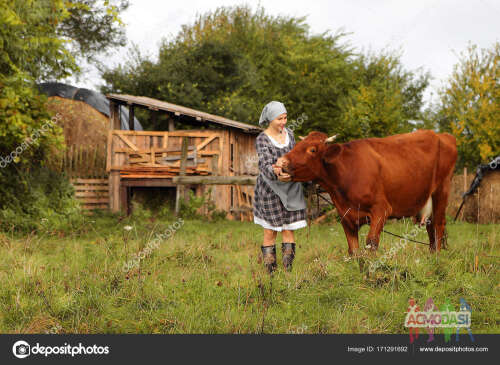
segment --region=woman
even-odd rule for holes
[[[293,260],[295,256],[295,240],[293,231],[306,226],[306,206],[301,183],[297,182],[291,182],[291,177],[281,170],[279,158],[290,151],[296,145],[292,130],[284,127],[287,122],[287,112],[285,107],[281,102],[273,101],[265,106],[261,114],[259,124],[267,127],[256,139],[256,148],[259,159],[259,175],[256,183],[253,204],[254,223],[261,225],[264,229],[264,238],[262,247],[263,261],[270,274],[277,268],[275,243],[277,232],[282,232],[282,244],[283,266],[287,271],[291,270]]]

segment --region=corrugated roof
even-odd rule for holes
[[[122,94],[110,94],[106,95],[108,99],[126,103],[130,105],[141,105],[152,109],[163,110],[174,113],[177,115],[185,115],[190,116],[201,122],[206,121],[239,129],[249,133],[259,133],[263,130],[256,126],[236,121],[219,116],[178,105],[155,99],[147,97]]]

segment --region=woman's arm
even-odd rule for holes
[[[272,165],[275,163],[274,158],[268,146],[258,137],[256,140],[256,148],[259,160],[259,169],[268,179],[273,180],[277,180],[277,175],[276,175]]]

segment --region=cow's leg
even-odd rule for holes
[[[379,245],[380,235],[386,222],[387,218],[391,212],[390,207],[386,206],[378,207],[372,210],[370,220],[370,229],[367,236],[366,241],[366,245],[372,250],[377,250]]]
[[[428,223],[427,225],[426,223],[426,227],[428,234],[430,247],[431,251],[434,250],[435,248],[435,233],[434,218],[431,219],[433,220],[429,220]]]
[[[445,213],[448,197],[448,192],[441,188],[434,193],[432,197],[433,201],[433,215],[431,227],[434,235],[433,239],[431,239],[431,234],[429,234],[430,242],[430,251],[433,252],[437,250],[439,252],[441,248],[443,240],[444,240],[446,220]]]
[[[355,254],[358,250],[359,249],[358,236],[359,227],[356,226],[345,221],[342,221],[342,225],[347,239],[348,245],[348,251],[351,256]]]

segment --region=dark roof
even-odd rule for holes
[[[109,101],[104,95],[95,91],[84,88],[79,88],[62,83],[55,82],[39,83],[38,87],[40,91],[50,97],[57,96],[63,98],[81,101],[89,105],[103,114],[109,117],[110,112]],[[120,110],[121,130],[129,130],[128,117],[128,108],[122,106]],[[137,118],[134,117],[134,129],[139,131],[143,130],[142,126]]]
[[[186,107],[155,99],[147,97],[121,94],[110,94],[106,95],[108,99],[121,103],[126,103],[129,105],[137,105],[147,107],[154,110],[162,110],[174,113],[176,115],[182,115],[189,116],[200,122],[209,122],[238,129],[248,133],[259,133],[263,130],[257,126],[252,125],[236,121],[219,116],[200,111]]]

